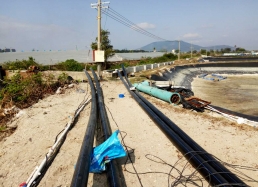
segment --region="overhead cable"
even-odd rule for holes
[[[156,40],[169,41],[165,39],[151,33],[140,27],[136,24],[132,22],[117,12],[113,9],[109,7],[108,8],[109,11],[105,11],[102,9],[101,8],[102,13],[118,22],[128,27],[133,30]]]
[[[150,34],[147,33],[143,31],[136,27],[138,26],[134,25],[133,25],[124,21],[118,17],[107,12],[103,11],[102,12],[102,13],[107,15],[109,17],[128,27],[131,29],[136,31],[144,35],[152,38],[156,40],[165,40],[163,39],[162,39],[154,35]]]
[[[109,7],[110,12],[111,12],[124,20],[132,25],[133,28],[136,28],[146,33],[147,35],[147,33],[161,40],[166,40],[166,39],[159,37],[145,30],[129,20],[117,12],[111,8]]]

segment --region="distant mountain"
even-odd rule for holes
[[[139,49],[139,50],[152,51],[155,47],[156,51],[170,51],[170,53],[173,49],[177,50],[179,48],[179,44],[178,41],[160,41],[158,42],[154,42],[140,48]],[[192,44],[192,49],[195,50],[200,51],[201,49],[205,49],[209,50],[213,49],[214,50],[218,50],[226,48],[231,48],[232,51],[234,48],[234,47],[226,45],[220,45],[205,47],[197,45]],[[191,44],[183,41],[180,41],[180,51],[185,52],[191,51]]]

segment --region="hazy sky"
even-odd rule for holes
[[[114,10],[132,22],[140,26],[149,32],[167,40],[181,40],[202,46],[223,45],[228,45],[242,47],[250,50],[258,48],[258,0],[176,0],[110,0],[109,6]],[[91,3],[96,3],[97,0],[93,1],[89,0],[0,0],[0,48],[14,48],[18,50],[32,50],[33,48],[37,50],[65,50],[80,49],[89,49],[91,44],[97,35],[97,11],[90,6]],[[102,14],[102,28],[111,31],[110,40],[115,49],[136,49],[157,40],[141,34]]]

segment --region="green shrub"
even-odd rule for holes
[[[40,72],[41,71],[45,71],[50,70],[50,66],[48,65],[39,65]]]
[[[97,70],[97,64],[86,64],[86,70],[89,71],[92,67],[93,70]],[[84,68],[85,70],[85,67]]]
[[[31,76],[26,78],[24,78],[19,74],[21,73],[18,73],[13,76],[12,76],[10,80],[6,80],[5,82],[6,86],[1,90],[0,95],[0,99],[3,99],[4,97],[8,97],[11,101],[16,102],[26,102],[26,101],[30,95],[38,86],[42,84],[42,78],[40,73]]]
[[[174,60],[177,59],[177,55],[176,55],[172,53],[166,53],[164,54],[163,55],[163,56],[170,60]]]
[[[57,66],[58,69],[64,71],[82,71],[84,69],[84,65],[78,62],[73,59],[69,59],[64,62],[58,63]]]
[[[110,70],[117,69],[121,68],[121,64],[119,63],[120,64],[115,64],[111,65],[108,69]]]
[[[59,75],[58,78],[59,83],[64,84],[67,80],[68,74],[67,73],[63,73]]]
[[[32,105],[34,103],[43,98],[44,94],[49,93],[53,93],[58,85],[54,82],[52,80],[52,76],[46,77],[48,78],[43,78],[43,76],[41,73],[33,74],[27,74],[26,77],[21,76],[20,72],[18,72],[9,79],[4,80],[4,87],[1,89],[0,94],[1,107],[3,107],[7,104],[11,102],[20,108],[25,108]]]
[[[27,69],[31,66],[40,66],[39,64],[34,61],[36,60],[32,58],[34,57],[29,57],[28,60],[23,60],[19,61],[21,60],[11,61],[5,62],[2,64],[3,68],[3,69],[10,70],[20,70]]]

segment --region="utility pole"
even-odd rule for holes
[[[180,60],[180,40],[178,40],[179,44],[179,49],[178,56],[178,60]]]
[[[98,18],[97,16],[98,22],[98,37],[97,50],[100,51],[101,49],[101,0],[98,0]],[[99,62],[97,68],[98,73],[100,81],[102,79],[101,70],[101,62]]]
[[[98,37],[97,50],[101,50],[101,0],[98,0],[98,6],[97,4],[98,14],[98,18],[97,16],[98,22]]]
[[[97,7],[98,13],[97,19],[98,21],[98,33],[97,50],[98,52],[101,51],[101,12],[102,8],[108,8],[108,6],[106,7],[101,5],[106,4],[110,3],[108,2],[103,2],[102,4],[101,0],[98,0],[98,3],[91,4],[91,8],[95,8],[96,9]],[[99,77],[101,80],[101,65],[104,61],[102,62],[98,62],[97,70],[98,72]],[[95,57],[96,59],[96,56]]]
[[[191,44],[191,59],[192,57],[192,42]]]

